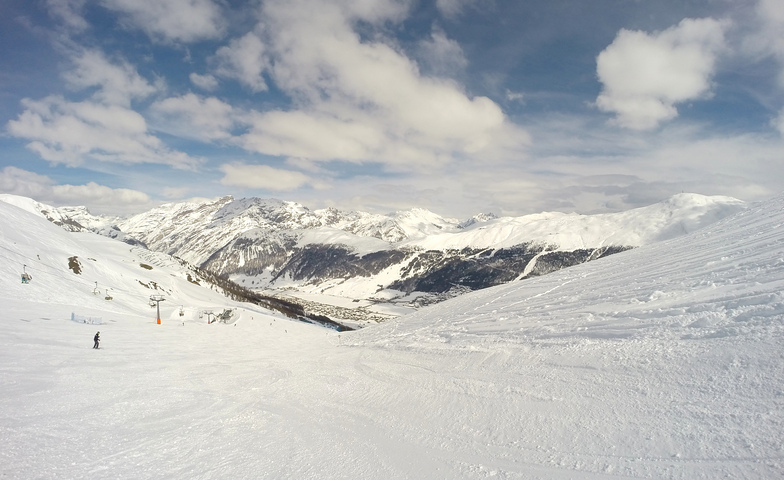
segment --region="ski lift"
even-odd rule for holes
[[[184,316],[184,311],[183,306],[180,306],[179,312],[179,316],[181,317]]]
[[[156,306],[156,302],[152,301],[151,302],[150,300],[149,305],[151,308],[155,308]]]
[[[107,288],[106,293],[105,300],[112,300],[113,298],[109,293]]]
[[[94,288],[92,293],[95,295],[99,295],[100,294],[100,290],[98,288],[98,283],[96,280],[95,284],[95,288]]]
[[[32,276],[26,272],[26,265],[23,266],[24,271],[25,272],[21,274],[21,282],[24,284],[28,284],[32,280]]]

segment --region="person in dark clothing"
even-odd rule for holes
[[[99,348],[100,336],[100,332],[97,332],[94,337],[94,349],[98,349]]]

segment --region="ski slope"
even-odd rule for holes
[[[0,203],[0,296],[6,312],[0,319],[0,478],[87,478],[444,479],[467,478],[534,479],[714,479],[718,478],[777,479],[784,474],[784,198],[778,198],[679,238],[642,247],[534,279],[475,292],[374,327],[342,334],[278,317],[248,305],[226,304],[238,309],[234,324],[207,324],[195,311],[222,302],[216,292],[181,281],[181,273],[161,258],[153,270],[140,269],[131,247],[96,236],[67,234],[30,213]],[[109,303],[90,292],[91,280],[68,271],[66,257],[77,254],[125,293]],[[165,287],[170,300],[162,303],[162,325],[157,324],[136,285],[143,272]],[[78,324],[69,319],[72,312],[102,317],[103,325]],[[33,262],[33,283],[20,284],[20,263]],[[91,350],[94,331],[101,330],[102,349]],[[182,318],[177,313],[178,302],[192,309]]]

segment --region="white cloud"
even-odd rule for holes
[[[508,89],[506,91],[506,99],[511,102],[517,102],[525,104],[526,96],[524,93],[520,92],[515,92]]]
[[[127,208],[129,205],[138,206],[145,206],[150,204],[150,197],[146,194],[142,192],[134,190],[122,188],[112,188],[98,184],[94,182],[90,182],[84,185],[56,185],[52,187],[52,196],[59,204],[78,205],[123,205]]]
[[[778,83],[780,88],[784,88],[784,33],[784,5],[781,0],[758,0],[754,8],[755,20],[751,26],[751,30],[744,38],[743,44],[744,54],[758,58],[773,57],[778,63],[779,68]]]
[[[469,6],[482,2],[488,3],[488,0],[437,0],[436,5],[439,11],[447,18],[453,18],[458,16],[464,12]]]
[[[215,90],[219,84],[218,80],[212,75],[202,75],[195,73],[191,73],[189,77],[192,83],[198,87],[204,90],[211,91]]]
[[[275,156],[287,156],[321,160],[340,159],[350,161],[360,161],[366,159],[374,153],[379,154],[386,139],[373,119],[367,117],[365,122],[356,120],[342,119],[326,114],[304,111],[270,111],[250,116],[251,133],[243,136],[243,145],[248,149]]]
[[[179,187],[171,186],[169,187],[165,187],[160,191],[160,195],[166,198],[180,200],[186,197],[190,193],[190,188],[185,186]]]
[[[782,108],[777,118],[773,119],[772,123],[774,127],[775,128],[779,131],[782,137],[784,137],[784,108]]]
[[[430,38],[419,43],[419,55],[420,59],[425,65],[428,71],[432,72],[437,76],[450,76],[464,69],[468,66],[468,62],[463,53],[463,50],[457,42],[448,38],[443,30],[439,28],[433,28]]]
[[[131,108],[132,100],[145,98],[160,90],[140,75],[133,66],[124,61],[110,62],[101,51],[93,50],[82,50],[73,55],[74,68],[63,75],[69,87],[80,91],[98,87],[88,100],[77,102],[70,101],[59,95],[53,95],[40,100],[24,99],[21,104],[25,109],[16,119],[8,122],[7,130],[11,135],[28,140],[27,148],[51,163],[71,166],[84,165],[89,161],[129,164],[151,163],[168,165],[183,169],[193,169],[203,161],[183,153],[171,150],[160,139],[149,133],[146,121],[143,116]]]
[[[220,37],[225,27],[225,21],[217,4],[210,0],[100,0],[101,4],[106,8],[125,14],[125,22],[131,27],[141,29],[152,39],[170,42],[192,42]]]
[[[685,19],[675,26],[662,32],[651,34],[639,31],[621,30],[613,42],[597,58],[597,74],[604,88],[595,103],[601,110],[617,114],[615,120],[619,126],[640,130],[655,128],[662,122],[678,116],[675,104],[690,100],[703,98],[709,94],[717,55],[724,46],[724,33],[727,23],[708,18],[704,19]]]
[[[231,138],[230,131],[234,124],[237,115],[230,105],[214,97],[203,98],[191,93],[178,97],[172,97],[151,104],[150,110],[159,123],[158,128],[178,136],[205,141],[220,140]]]
[[[217,65],[216,74],[222,77],[235,79],[255,92],[265,91],[268,87],[262,75],[268,64],[265,46],[257,35],[252,32],[240,38],[232,40],[228,46],[221,47],[217,52],[215,58]]]
[[[18,168],[13,166],[7,166],[0,171],[0,191],[17,195],[38,199],[41,202],[45,192],[51,191],[54,182],[48,177],[24,170]]]
[[[50,15],[55,18],[61,21],[67,28],[76,32],[82,32],[88,29],[89,25],[82,15],[82,11],[85,4],[86,0],[46,0],[46,4]]]
[[[201,161],[180,152],[172,151],[161,140],[147,132],[146,122],[140,114],[123,106],[102,104],[89,101],[81,102],[70,102],[59,96],[51,96],[37,101],[26,99],[22,101],[25,111],[15,120],[9,121],[7,126],[9,134],[31,141],[26,146],[44,159],[55,164],[61,163],[70,166],[82,165],[88,160],[126,164],[153,163],[166,164],[177,168],[194,169]]]
[[[782,5],[781,0],[759,0],[756,6],[755,11],[760,21],[760,27],[756,33],[749,40],[756,43],[758,48],[776,56],[780,61],[784,62],[784,35],[781,34],[784,29],[784,5]]]
[[[91,182],[84,185],[57,185],[51,178],[11,166],[7,166],[0,171],[0,191],[36,199],[41,202],[57,206],[65,205],[86,206],[94,213],[111,213],[115,214],[152,207],[152,201],[147,194],[134,190],[122,188],[111,188]]]
[[[151,84],[137,72],[133,66],[122,60],[116,63],[110,62],[103,53],[97,50],[85,50],[73,55],[74,68],[62,75],[71,88],[80,90],[92,87],[99,87],[93,97],[104,103],[126,106],[130,106],[131,100],[145,98],[159,90],[157,86]]]
[[[405,11],[401,2],[384,1],[327,3],[309,0],[273,1],[265,4],[259,32],[265,39],[264,47],[270,60],[267,71],[276,84],[294,100],[295,110],[259,112],[253,116],[250,130],[242,139],[247,149],[266,154],[324,160],[338,159],[361,162],[380,162],[391,168],[427,168],[448,162],[453,157],[484,154],[486,159],[509,153],[495,148],[499,145],[518,156],[528,137],[523,131],[508,122],[499,106],[486,97],[470,97],[452,80],[421,76],[417,65],[383,36],[360,36],[354,29],[357,22],[363,21],[363,29],[378,27],[381,31],[388,22],[400,21]],[[456,53],[459,47],[444,37],[438,47]],[[305,11],[310,15],[296,14]]]
[[[551,208],[585,213],[629,209],[655,202],[682,191],[713,195],[729,195],[748,201],[761,200],[784,189],[784,182],[779,174],[784,141],[767,134],[715,132],[709,125],[701,126],[684,122],[657,130],[630,135],[625,131],[594,122],[591,117],[552,116],[530,127],[537,142],[532,148],[531,159],[519,171],[516,177],[533,179],[537,186],[531,189],[529,201],[523,205],[533,210]],[[586,184],[585,178],[597,179],[596,183]],[[631,181],[618,180],[625,176]]]
[[[295,171],[279,169],[264,165],[249,165],[236,163],[221,165],[221,170],[224,174],[221,184],[234,187],[260,189],[278,191],[294,190],[312,182],[305,174]]]

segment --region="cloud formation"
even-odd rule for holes
[[[780,87],[784,88],[784,33],[784,7],[780,0],[759,0],[756,6],[755,11],[759,22],[757,31],[748,38],[746,42],[746,46],[759,53],[772,56],[778,61],[780,70],[778,79]]]
[[[653,129],[663,122],[675,118],[678,114],[676,104],[686,101],[704,98],[710,94],[711,78],[715,71],[716,57],[724,46],[724,34],[728,23],[708,18],[704,19],[685,19],[675,26],[661,32],[650,34],[640,31],[620,30],[612,44],[597,56],[597,75],[604,88],[596,100],[598,109],[616,114],[614,121],[620,126],[637,130]]]
[[[58,184],[49,177],[31,172],[12,166],[8,166],[0,170],[0,191],[17,195],[33,198],[44,203],[55,205],[88,205],[93,213],[109,213],[130,212],[143,208],[150,208],[153,203],[148,195],[139,191],[122,188],[114,189],[91,182],[81,185]]]
[[[214,60],[217,64],[216,75],[237,80],[241,84],[247,87],[253,92],[260,92],[269,89],[263,77],[263,72],[269,65],[265,45],[255,33],[251,32],[237,39],[232,40],[229,45],[220,48],[217,52]]]
[[[225,174],[220,183],[228,186],[279,191],[294,190],[312,182],[307,176],[300,172],[275,168],[265,165],[251,165],[236,163],[221,165],[221,171]]]
[[[778,130],[782,137],[784,137],[784,108],[782,108],[778,115],[778,117],[773,120],[772,123],[774,127]]]
[[[66,28],[77,32],[81,32],[87,30],[89,25],[83,17],[81,13],[84,7],[86,0],[46,0],[49,15],[61,21]]]
[[[492,146],[501,144],[519,152],[527,140],[526,133],[508,122],[500,107],[487,97],[469,97],[454,81],[421,75],[419,66],[384,36],[361,35],[356,31],[358,23],[381,30],[389,22],[397,22],[404,18],[406,6],[403,2],[376,0],[365,2],[339,2],[327,3],[310,0],[271,1],[264,4],[258,30],[230,43],[219,51],[219,58],[246,59],[252,68],[230,70],[247,85],[261,87],[261,67],[293,101],[294,109],[257,112],[251,116],[251,129],[242,137],[242,144],[251,151],[270,155],[303,157],[323,161],[337,159],[358,162],[379,162],[392,169],[427,168],[448,162],[450,158],[476,154]],[[462,64],[458,47],[436,31],[429,50],[449,51]],[[216,73],[226,75],[225,65],[238,65],[242,62],[223,63]],[[260,41],[258,34],[265,39],[264,47],[250,47]],[[310,15],[294,14],[306,10]]]
[[[436,0],[436,6],[441,13],[443,15],[448,18],[453,18],[458,16],[464,12],[469,6],[483,2],[488,3],[488,0]]]
[[[92,96],[95,100],[102,103],[129,107],[132,100],[146,98],[161,88],[151,84],[138,73],[136,69],[125,60],[120,59],[114,63],[110,61],[102,51],[92,49],[79,51],[73,54],[72,59],[73,67],[64,73],[63,77],[69,87],[75,90],[84,90],[89,88],[96,87],[96,91]]]
[[[100,0],[101,5],[109,9],[123,14],[124,22],[129,28],[137,28],[143,30],[151,39],[166,42],[182,42],[187,43],[221,36],[226,23],[217,4],[210,0]]]
[[[424,40],[419,43],[419,58],[432,73],[436,76],[448,78],[464,69],[468,66],[468,61],[464,55],[462,48],[455,40],[449,39],[444,31],[440,28],[434,27],[429,38]]]
[[[214,97],[204,98],[191,93],[178,97],[172,97],[153,103],[150,108],[152,115],[157,118],[159,124],[164,125],[167,132],[185,138],[190,138],[202,141],[226,140],[232,137],[231,130],[236,120],[236,114],[232,106]]]
[[[157,137],[148,132],[146,119],[131,106],[133,100],[147,97],[160,89],[146,81],[131,65],[124,61],[110,62],[102,52],[93,50],[75,52],[72,59],[74,67],[62,75],[69,87],[75,90],[95,89],[89,99],[78,102],[70,101],[61,95],[52,95],[39,100],[23,99],[21,103],[25,109],[16,119],[8,122],[7,130],[11,135],[28,140],[27,148],[51,163],[77,167],[89,160],[104,162],[128,164],[155,163],[164,164],[181,169],[194,169],[202,160],[171,149]]]
[[[216,89],[219,85],[218,80],[212,75],[201,75],[194,72],[190,74],[189,78],[192,83],[200,89],[208,91],[212,91]]]
[[[431,3],[408,0],[170,0],[44,0],[11,2],[7,19],[9,48],[0,53],[6,129],[0,141],[16,154],[7,163],[46,175],[53,165],[69,165],[68,177],[84,176],[67,189],[84,198],[97,189],[90,179],[143,190],[160,199],[231,194],[259,195],[284,191],[295,200],[380,211],[421,205],[458,217],[478,209],[513,214],[552,209],[592,212],[629,208],[685,190],[732,195],[754,201],[777,190],[784,129],[784,13],[778,0],[746,0],[739,6],[729,2],[628,2],[619,10],[614,0],[598,0],[589,7],[564,8],[551,2],[498,2],[494,0],[440,0]]]
[[[90,101],[80,102],[70,102],[59,96],[52,96],[39,100],[24,99],[22,103],[26,110],[16,119],[8,122],[8,132],[12,135],[29,140],[27,147],[51,163],[78,167],[88,160],[125,164],[160,163],[183,169],[192,169],[201,162],[184,153],[171,150],[158,138],[148,133],[145,118],[135,111],[118,105],[107,105]]]

